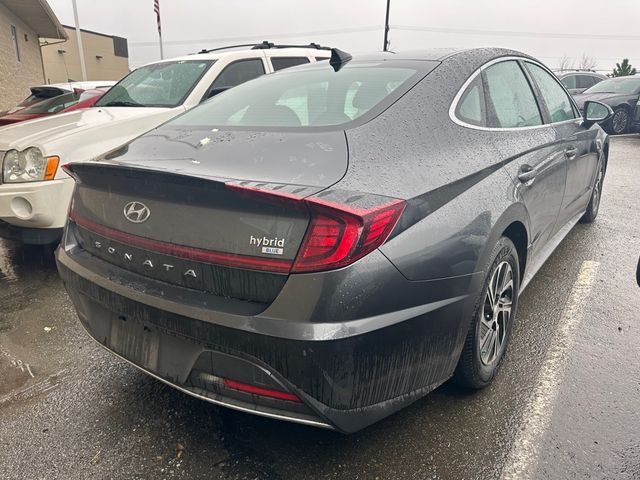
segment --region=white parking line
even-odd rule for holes
[[[562,316],[557,334],[546,356],[532,397],[525,409],[522,426],[517,435],[501,476],[502,480],[523,480],[532,476],[539,454],[540,439],[546,430],[551,417],[565,366],[566,355],[572,349],[574,342],[573,335],[583,319],[585,302],[591,290],[599,262],[585,261],[582,265],[576,281],[573,286]]]

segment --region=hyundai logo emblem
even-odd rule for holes
[[[135,201],[127,203],[124,208],[124,215],[130,222],[135,223],[142,223],[146,221],[150,216],[150,209],[144,204],[140,202]]]

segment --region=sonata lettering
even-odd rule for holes
[[[187,269],[183,274],[184,278],[185,277],[199,278],[197,272],[193,269]],[[155,269],[156,267],[153,262],[153,261],[149,259],[145,259],[142,263],[142,265],[151,269]],[[125,252],[122,255],[124,259],[132,263],[134,258],[133,254]],[[175,265],[163,263],[161,266],[163,268],[168,272],[175,268]],[[103,250],[104,246],[102,242],[96,241],[94,243],[95,248],[99,250]],[[113,247],[108,247],[105,249],[109,254],[113,255],[117,253],[117,250]]]

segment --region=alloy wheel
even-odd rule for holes
[[[628,114],[625,110],[621,109],[615,112],[612,119],[612,129],[614,133],[618,134],[622,134],[626,130],[629,118]]]
[[[481,318],[479,340],[479,348],[481,361],[486,365],[490,365],[500,358],[506,346],[506,337],[510,320],[514,294],[514,280],[512,267],[507,261],[503,261],[495,269],[489,283],[485,297]]]

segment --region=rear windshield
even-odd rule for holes
[[[630,94],[640,93],[640,77],[635,77],[631,78],[621,78],[606,80],[598,83],[585,91],[585,93],[607,93]]]
[[[30,95],[15,107],[24,107],[32,104],[41,100],[55,97],[65,93],[69,93],[69,91],[60,89],[52,88],[48,88],[36,88],[32,89],[32,94]]]
[[[96,103],[97,107],[117,106],[122,107],[175,107],[182,104],[188,95],[213,63],[213,61],[178,61],[158,63],[141,67],[133,71],[114,86]]]
[[[259,78],[233,88],[178,117],[169,123],[175,126],[196,126],[281,127],[314,127],[335,126],[347,123],[358,118],[382,102],[416,75],[417,71],[411,68],[354,65],[336,72],[325,63],[322,67],[300,67]]]
[[[51,114],[56,113],[77,103],[79,97],[74,93],[67,93],[50,99],[39,102],[20,111],[19,114]]]

